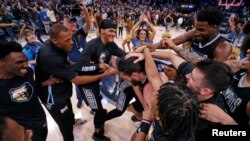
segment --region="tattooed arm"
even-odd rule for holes
[[[197,54],[189,52],[189,51],[181,47],[177,47],[177,49],[175,50],[177,54],[179,54],[182,58],[191,63],[195,64],[200,61],[204,59],[203,57]]]
[[[194,53],[192,53],[185,49],[181,47],[178,47],[173,41],[169,39],[165,39],[164,41],[164,45],[165,44],[172,49],[177,53],[184,59],[189,62],[194,64],[204,59],[204,58]]]

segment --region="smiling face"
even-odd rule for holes
[[[141,41],[145,41],[147,36],[147,34],[145,30],[141,30],[139,33],[139,40]]]
[[[105,43],[109,43],[114,42],[114,39],[116,35],[116,29],[112,28],[108,28],[106,29],[102,29],[100,30],[101,34],[101,38],[103,39]]]
[[[26,75],[28,71],[28,64],[26,56],[21,52],[13,52],[11,53],[3,58],[3,59],[0,60],[1,63],[6,75],[8,75],[5,77],[11,77],[18,76],[22,77],[26,76]]]
[[[36,37],[34,33],[32,32],[30,32],[25,35],[27,40],[27,42],[31,43],[35,43],[36,41]]]
[[[72,21],[74,20],[70,21],[69,20],[68,27],[69,29],[72,33],[73,35],[77,30],[77,25],[76,21]]]
[[[215,37],[213,36],[217,34],[217,26],[215,25],[209,25],[208,22],[206,22],[196,21],[195,28],[195,35],[197,40],[201,42],[206,43],[213,39]]]

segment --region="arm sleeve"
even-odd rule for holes
[[[48,54],[43,57],[41,57],[42,66],[43,68],[46,72],[50,72],[51,75],[56,76],[63,79],[71,81],[75,76],[77,76],[76,72],[74,72],[72,68],[71,68],[69,64],[65,63],[65,61],[62,57],[51,54]],[[54,58],[52,59],[47,59],[49,58]]]
[[[126,54],[126,52],[122,50],[122,49],[117,46],[118,45],[114,43],[112,46],[112,55],[116,56],[120,58],[123,58]]]

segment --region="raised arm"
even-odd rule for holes
[[[27,23],[25,23],[20,30],[20,35],[22,36],[27,25],[25,24]]]
[[[136,32],[140,25],[141,25],[142,21],[140,20],[132,27],[131,31],[132,35],[132,39],[135,38],[136,38]]]
[[[150,32],[149,39],[153,41],[154,38],[156,33],[156,30],[152,23],[150,23],[148,19],[146,17],[142,20],[145,22],[149,25],[151,33]]]
[[[82,11],[82,15],[84,15],[85,22],[83,26],[83,29],[85,33],[88,33],[88,31],[90,28],[91,22],[90,17],[88,11],[88,10],[85,5],[84,5],[80,7]]]
[[[154,61],[153,60],[152,55],[151,57],[150,50],[147,48],[145,48],[143,52],[144,53],[145,61],[145,69],[147,77],[150,83],[152,84],[154,91],[158,91],[160,87],[163,83],[161,79],[156,66]]]

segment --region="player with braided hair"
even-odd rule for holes
[[[150,140],[160,140],[163,138],[165,138],[169,140],[194,140],[193,133],[198,120],[198,113],[199,113],[197,96],[188,88],[183,84],[164,83],[160,88],[158,92],[159,94],[154,96],[153,100],[157,101],[158,116],[160,120],[160,124],[158,121],[154,121],[154,128],[158,128],[152,132],[152,137],[151,135]],[[155,109],[150,109],[153,110]],[[158,135],[163,135],[161,136]]]

